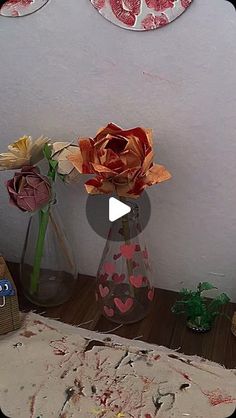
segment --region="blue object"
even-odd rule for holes
[[[15,295],[15,291],[12,284],[8,279],[4,278],[2,279],[0,279],[0,297],[6,297],[13,296]]]

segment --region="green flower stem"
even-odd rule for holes
[[[50,209],[50,204],[47,210],[40,210],[39,213],[39,228],[37,242],[35,251],[34,260],[33,270],[30,277],[30,293],[31,295],[37,292],[39,283],[40,270],[44,247],[45,237],[47,229],[49,219]]]

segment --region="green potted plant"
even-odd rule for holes
[[[187,321],[186,325],[191,329],[197,332],[205,332],[210,330],[216,317],[220,315],[227,316],[218,310],[219,308],[230,301],[230,298],[223,292],[214,299],[208,301],[201,293],[208,290],[217,289],[216,287],[211,284],[207,282],[200,282],[197,287],[197,291],[193,291],[188,289],[182,289],[180,292],[181,299],[175,302],[175,303],[171,309],[172,312],[176,314],[185,314],[187,317]]]

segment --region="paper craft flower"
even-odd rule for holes
[[[94,139],[88,138],[83,138],[79,140],[80,149],[74,155],[70,155],[68,158],[79,172],[85,174],[96,174],[94,178],[87,181],[85,185],[87,192],[91,194],[104,194],[115,193],[119,196],[137,198],[143,191],[147,187],[162,182],[171,178],[171,174],[161,165],[153,164],[152,130],[139,127],[127,130],[124,130],[111,122],[104,128],[100,129]]]
[[[68,160],[69,155],[73,155],[78,152],[78,146],[69,142],[54,142],[52,145],[52,153],[51,157],[52,159],[57,161],[58,162],[57,173],[63,175],[66,182],[69,183],[73,181],[77,181],[79,176],[79,175],[78,171],[74,168],[73,164]]]
[[[8,146],[9,152],[4,153],[0,153],[0,170],[9,170],[18,169],[28,165],[34,165],[40,161],[43,157],[43,148],[46,143],[49,139],[42,136],[34,141],[31,136],[23,136],[13,143]]]
[[[24,166],[20,172],[15,173],[14,177],[7,182],[7,188],[10,198],[10,203],[18,207],[21,211],[33,212],[40,209],[47,204],[48,204],[51,198],[51,186],[50,182],[47,177],[41,175],[39,169],[33,166]]]

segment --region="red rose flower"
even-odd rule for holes
[[[119,196],[123,196],[138,197],[146,187],[168,180],[171,176],[169,172],[162,166],[153,163],[152,131],[150,129],[146,129],[139,127],[127,130],[123,129],[111,123],[107,127],[99,130],[95,138],[86,138],[80,139],[78,153],[69,156],[68,158],[79,172],[85,174],[95,174],[95,177],[85,183],[87,192],[93,194],[104,194],[115,193]]]

